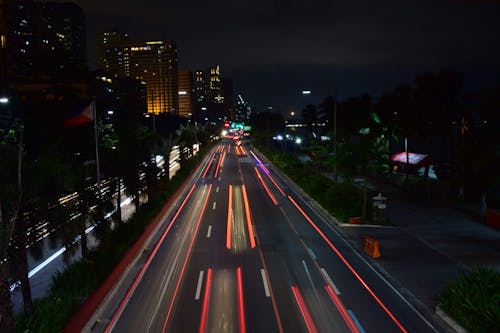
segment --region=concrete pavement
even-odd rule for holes
[[[393,226],[387,227],[378,227],[341,225],[342,232],[357,250],[363,253],[364,241],[365,236],[374,236],[379,242],[381,257],[374,259],[365,255],[370,262],[406,296],[414,301],[421,310],[429,313],[434,311],[439,302],[439,295],[450,280],[456,278],[461,271],[467,271],[478,265],[487,265],[500,270],[500,230],[493,229],[471,215],[449,207],[440,206],[416,200],[413,196],[403,195],[398,187],[371,183],[369,189],[381,193],[388,198],[386,215]]]

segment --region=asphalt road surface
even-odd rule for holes
[[[86,326],[87,332],[335,332],[437,332],[436,328],[368,264],[363,255],[354,251],[335,229],[331,221],[313,208],[305,197],[280,174],[268,169],[252,146],[236,146],[231,140],[225,140],[215,147],[205,160],[173,210],[166,213],[159,228],[146,249],[132,264]]]

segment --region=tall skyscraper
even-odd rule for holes
[[[6,31],[8,74],[10,81],[23,81],[39,75],[48,76],[56,76],[61,73],[64,77],[67,72],[86,65],[86,43],[85,16],[83,10],[74,3],[54,2],[37,2],[30,0],[5,0]]]
[[[126,76],[124,70],[124,48],[130,43],[129,34],[118,31],[111,31],[107,32],[103,32],[99,37],[97,50],[98,52],[99,67],[108,75],[116,77]]]
[[[218,64],[216,66],[203,70],[197,70],[195,74],[194,91],[195,89],[196,101],[199,103],[209,104],[211,103],[220,104],[224,104],[224,99],[222,83],[221,68]]]
[[[193,110],[193,96],[192,79],[192,75],[190,71],[186,69],[178,69],[178,81],[179,107],[179,111],[178,115],[182,117],[188,117],[192,116]]]
[[[177,69],[177,50],[174,41],[159,40],[142,43],[133,43],[133,46],[124,47],[124,72],[127,76],[147,82],[147,100],[148,112],[157,114],[167,112],[174,114],[178,114],[178,92]]]
[[[47,2],[45,3],[40,3],[41,9],[41,25],[40,23],[41,42],[40,47],[42,48],[41,52],[43,56],[54,56],[53,51],[58,51],[58,55],[63,55],[65,60],[59,62],[58,66],[64,65],[63,61],[69,61],[74,65],[79,66],[86,63],[87,52],[86,43],[86,35],[85,16],[82,8],[75,4],[70,2]]]
[[[0,0],[0,98],[4,98],[7,93],[7,54],[6,50],[7,40],[6,21],[5,23],[6,18],[5,11],[5,0]]]

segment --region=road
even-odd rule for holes
[[[313,208],[296,187],[262,161],[257,152],[250,146],[237,147],[232,141],[224,140],[211,151],[174,208],[163,216],[161,225],[142,255],[133,263],[85,327],[86,332],[350,332],[438,332],[436,328],[367,263],[363,255],[353,250],[341,236],[328,218]]]

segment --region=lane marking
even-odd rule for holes
[[[330,220],[324,217],[322,213],[318,212],[315,207],[305,200],[301,199],[303,203],[321,219],[326,227],[338,237],[342,240],[343,244],[346,246],[377,276],[411,309],[424,323],[436,333],[440,333],[439,332],[420,311],[417,310],[390,282],[368,262],[351,244],[346,241],[343,237],[331,224]],[[289,188],[299,197],[303,196],[293,187]]]
[[[263,282],[264,288],[265,293],[266,297],[270,297],[270,293],[268,284],[266,276],[264,269],[260,269]]]
[[[380,299],[375,293],[362,278],[359,274],[328,238],[296,202],[289,194],[288,198],[293,204],[301,213],[310,224],[317,232],[334,252],[335,252],[338,257],[352,273],[365,289],[367,291],[386,313],[398,327],[401,331],[406,333],[408,332],[395,316]]]
[[[115,327],[117,320],[121,315],[125,307],[128,303],[132,295],[136,289],[144,274],[163,242],[169,232],[176,221],[186,203],[189,199],[196,186],[193,184],[190,190],[183,201],[176,213],[172,218],[169,225],[162,234],[160,238],[156,244],[153,250],[148,257],[145,263],[137,275],[122,301],[121,301],[119,306],[113,315],[105,330],[106,333],[110,332]]]
[[[219,191],[219,187],[217,185],[216,192],[217,194]]]
[[[195,229],[188,249],[186,255],[182,268],[180,272],[178,280],[173,293],[171,302],[169,306],[168,311],[166,315],[162,329],[162,333],[166,331],[169,319],[173,309],[176,298],[180,288],[180,285],[183,279],[185,270],[186,270],[187,264],[191,255],[192,250],[197,237],[199,228],[207,206],[210,194],[212,188],[212,184],[210,184],[207,191],[206,197],[203,203],[202,209],[199,217],[196,223]]]
[[[213,210],[217,209],[216,208],[216,202],[213,202]]]
[[[212,225],[209,225],[208,228],[207,234],[207,238],[210,238],[211,235]]]
[[[317,257],[314,252],[310,247],[307,247],[308,250],[311,256],[314,260],[317,260]]]
[[[348,309],[347,312],[349,313],[353,320],[360,332],[361,333],[366,333],[352,310]]]
[[[325,278],[327,282],[332,288],[337,295],[341,295],[341,293],[339,289],[336,286],[331,278],[327,272],[324,268],[322,268],[320,269],[322,273],[324,278]]]
[[[198,280],[197,287],[195,294],[195,300],[199,300],[201,291],[202,284],[204,275],[204,270],[200,271]]]

